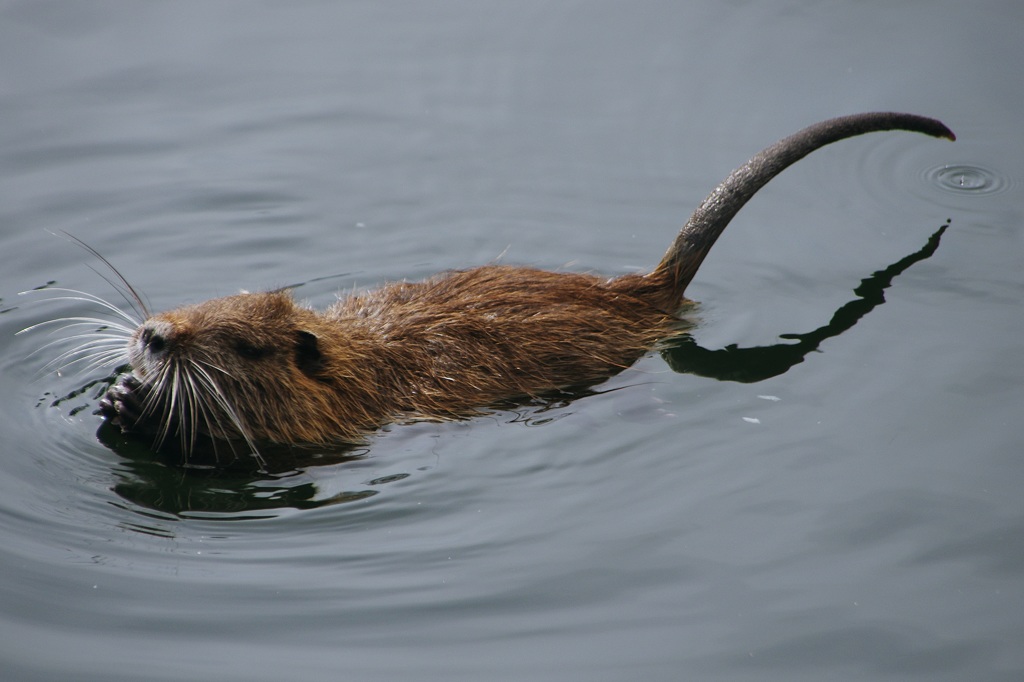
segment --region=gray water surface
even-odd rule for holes
[[[4,680],[217,680],[288,679],[487,680],[1024,680],[1024,314],[1024,240],[1022,236],[1024,12],[1014,3],[445,2],[0,3],[0,572],[0,667]],[[63,348],[44,330],[14,333],[49,318],[96,313],[81,300],[45,301],[58,287],[88,291],[120,303],[103,264],[56,233],[67,231],[99,250],[159,309],[235,292],[296,285],[296,296],[321,308],[341,292],[493,261],[613,275],[651,268],[705,192],[758,149],[819,118],[867,110],[902,110],[939,117],[958,133],[956,144],[903,132],[865,136],[819,151],[776,179],[734,220],[687,293],[698,301],[691,345],[641,363],[576,400],[504,410],[469,421],[392,426],[349,455],[283,463],[270,469],[187,470],[104,427],[94,411],[110,374],[45,371]]]

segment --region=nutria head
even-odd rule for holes
[[[323,374],[326,362],[318,332],[324,324],[313,311],[300,306],[286,293],[244,293],[183,307],[151,316],[132,333],[127,345],[127,359],[133,371],[110,390],[101,407],[122,427],[157,433],[161,439],[177,434],[187,446],[200,434],[226,440],[267,441],[298,443],[317,440],[299,415],[329,407],[322,401],[330,380]]]
[[[129,361],[139,378],[151,382],[189,368],[229,376],[233,381],[252,385],[263,374],[270,374],[278,382],[288,383],[295,375],[313,375],[321,362],[316,335],[305,327],[311,323],[315,324],[315,314],[299,306],[285,293],[244,293],[238,295],[216,299],[154,315],[136,329],[128,346]]]

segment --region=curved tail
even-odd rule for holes
[[[662,291],[669,308],[682,304],[684,292],[710,249],[732,219],[754,194],[786,168],[817,149],[837,141],[869,132],[892,130],[908,130],[955,141],[955,134],[937,120],[915,115],[891,112],[874,112],[834,118],[814,124],[767,147],[734,171],[707,196],[682,229],[656,269],[645,278]]]

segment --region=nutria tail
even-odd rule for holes
[[[955,141],[955,134],[937,120],[910,114],[887,112],[876,112],[839,117],[817,123],[779,141],[763,150],[733,172],[707,196],[682,229],[656,269],[646,277],[652,287],[659,289],[667,309],[681,305],[686,288],[710,249],[731,220],[750,198],[773,178],[789,166],[817,149],[837,141],[869,132],[892,130],[908,130]]]

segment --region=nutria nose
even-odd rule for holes
[[[158,331],[152,327],[148,326],[141,331],[140,339],[147,351],[153,354],[160,354],[166,350],[168,343],[166,337]]]

